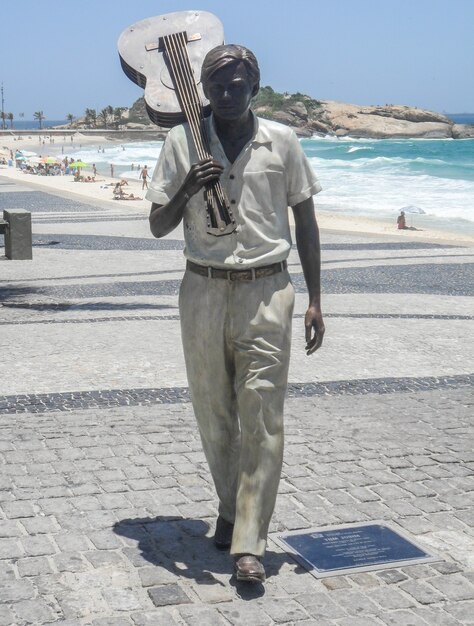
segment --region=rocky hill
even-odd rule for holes
[[[291,94],[276,92],[269,86],[261,88],[253,103],[252,107],[257,115],[283,123],[293,128],[299,136],[312,136],[313,134],[343,136],[362,138],[474,138],[474,125],[463,125],[455,124],[446,116],[432,111],[401,105],[390,104],[375,106],[362,106],[326,100],[316,100],[302,93]],[[126,127],[133,128],[153,128],[146,113],[143,97],[140,97],[128,111]]]

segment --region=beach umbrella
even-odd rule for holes
[[[14,158],[18,161],[25,161],[30,160],[25,156],[19,155],[21,156],[17,156]]]
[[[82,161],[75,161],[71,163],[69,163],[69,167],[72,169],[77,168],[85,168],[90,167],[89,164]]]
[[[32,165],[36,165],[42,162],[40,158],[36,156],[32,156],[27,159],[29,164]],[[25,157],[22,157],[22,159],[25,159]]]
[[[58,163],[58,159],[54,157],[50,156],[49,157],[45,157],[41,159],[41,162],[45,164],[54,164]]]
[[[403,211],[407,214],[415,215],[414,214],[422,215],[426,214],[424,210],[419,207],[415,205],[409,205],[402,208],[401,211]],[[414,228],[413,225],[413,217],[411,217],[410,222],[410,228]]]
[[[402,207],[402,209],[405,213],[418,214],[426,214],[426,212],[422,209],[421,208],[414,205],[407,205],[409,206]]]

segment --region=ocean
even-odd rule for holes
[[[446,113],[444,114],[457,124],[474,124],[474,113]]]
[[[39,130],[39,122],[36,120],[28,120],[18,119],[14,118],[13,123],[13,127],[12,131],[19,130]],[[47,130],[48,128],[52,128],[56,126],[60,126],[70,123],[66,120],[52,120],[44,119],[42,122],[42,129]],[[10,130],[10,121],[6,119],[5,126],[6,126],[5,130]]]
[[[447,139],[391,139],[387,140],[313,137],[300,142],[324,189],[315,199],[317,210],[342,214],[365,216],[394,222],[401,208],[406,211],[408,226],[443,229],[456,232],[474,232],[474,139],[457,140]],[[147,164],[151,174],[161,148],[162,142],[147,142],[109,145],[78,148],[70,155],[95,165],[100,173],[110,175],[110,163],[114,163],[114,175],[139,179],[139,167]]]

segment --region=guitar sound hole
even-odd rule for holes
[[[175,89],[169,72],[166,66],[162,68],[160,75],[160,80],[163,86],[174,91]],[[201,82],[199,77],[200,73],[200,67],[197,65],[192,65],[193,73],[195,81],[198,86]]]

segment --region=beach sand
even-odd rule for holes
[[[150,202],[145,199],[146,190],[141,189],[141,181],[128,179],[128,185],[124,187],[125,192],[138,196],[142,200],[113,200],[112,184],[120,181],[119,177],[113,178],[101,175],[97,175],[97,181],[92,183],[75,182],[72,176],[39,176],[26,174],[18,169],[0,165],[0,176],[4,176],[23,184],[50,193],[91,200],[99,203],[111,201],[116,205],[134,206],[137,211],[149,213]],[[315,201],[318,223],[322,231],[328,231],[393,236],[396,240],[411,241],[415,240],[465,244],[470,245],[474,244],[474,236],[447,228],[440,230],[428,227],[423,224],[425,216],[413,216],[416,221],[416,229],[398,230],[393,220],[334,213],[318,210],[316,196]],[[111,142],[103,137],[82,135],[76,132],[72,143],[68,137],[64,143],[62,138],[56,138],[54,145],[48,142],[39,145],[38,138],[17,140],[12,136],[0,136],[0,148],[27,150],[46,155],[62,156],[61,150],[63,146],[66,153],[79,145],[104,145],[121,142]],[[92,170],[84,169],[83,175],[92,175]],[[290,210],[290,223],[293,224],[292,214]],[[48,137],[46,131],[44,137]]]
[[[30,186],[35,189],[79,199],[80,198],[102,202],[109,201],[117,205],[132,205],[138,208],[149,211],[150,203],[144,199],[146,189],[142,191],[140,180],[128,180],[123,193],[130,193],[141,198],[141,200],[113,200],[113,185],[122,179],[98,175],[95,182],[75,182],[73,175],[55,176],[41,176],[26,174],[19,170],[11,167],[0,166],[0,176],[4,176],[24,185]],[[92,169],[82,169],[83,176],[92,176]]]
[[[72,135],[65,136],[61,135],[52,135],[45,129],[41,135],[15,135],[13,130],[11,135],[0,135],[0,151],[3,148],[15,150],[26,150],[40,153],[44,156],[51,155],[57,155],[61,153],[61,147],[64,147],[66,151],[70,151],[72,147],[77,148],[78,145],[85,145],[123,143],[123,141],[114,142],[100,135],[85,135],[77,132]],[[50,142],[50,138],[54,139],[54,143]]]

